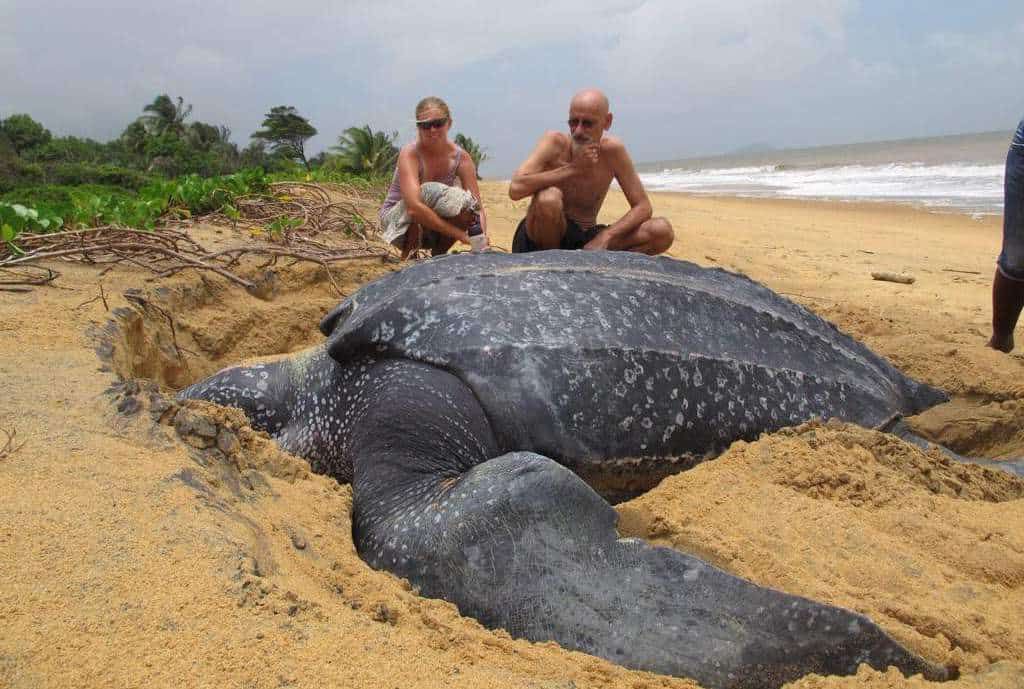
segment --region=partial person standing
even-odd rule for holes
[[[1003,236],[1001,253],[998,258],[992,291],[992,335],[987,346],[1009,353],[1014,347],[1013,333],[1024,304],[1024,119],[1022,119],[1010,144],[1006,160],[1004,185]]]
[[[652,206],[625,146],[620,139],[605,134],[613,120],[607,97],[597,89],[586,89],[577,93],[571,100],[568,120],[569,134],[547,131],[513,176],[508,195],[514,200],[532,196],[526,217],[519,224],[513,240],[513,253],[548,249],[593,249],[626,250],[655,255],[668,249],[674,238],[673,228],[666,218],[652,218]],[[597,217],[613,178],[617,181],[630,206],[630,211],[611,225],[597,225]]]
[[[420,248],[429,249],[434,256],[446,253],[456,241],[479,248],[486,246],[486,216],[483,209],[475,165],[469,154],[447,138],[452,122],[449,106],[441,99],[432,96],[422,99],[416,107],[417,140],[401,147],[392,181],[380,213],[381,227],[385,240],[401,249],[403,260]],[[469,235],[482,233],[485,241],[472,243]]]

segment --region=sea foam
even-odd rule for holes
[[[675,168],[640,174],[645,187],[653,191],[682,191],[695,193],[845,200],[871,200],[902,201],[933,207],[977,213],[1000,213],[1002,208],[1004,166],[992,164],[967,164],[953,163],[930,165],[919,163],[892,163],[879,165],[842,165],[806,168],[797,168],[776,164],[770,165],[696,169]]]

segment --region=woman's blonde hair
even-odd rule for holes
[[[449,107],[445,101],[438,97],[434,96],[429,96],[420,100],[416,107],[416,119],[420,120],[420,113],[429,108],[435,107],[443,111],[446,117],[450,120],[451,118]]]

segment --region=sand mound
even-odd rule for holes
[[[659,489],[620,507],[621,531],[696,554],[721,567],[760,584],[863,612],[918,654],[973,670],[998,659],[1018,658],[1024,643],[1024,631],[1017,622],[1024,610],[1021,600],[1010,603],[1006,593],[1021,589],[1024,578],[1024,481],[999,471],[952,462],[935,450],[929,455],[891,436],[841,423],[809,424],[770,435],[752,443],[737,442],[720,459],[664,481]]]

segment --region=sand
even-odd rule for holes
[[[339,299],[319,270],[296,268],[282,272],[277,296],[264,302],[216,279],[187,274],[155,281],[127,266],[102,275],[90,267],[60,264],[57,285],[23,294],[0,293],[0,428],[17,432],[0,465],[0,687],[616,687],[695,686],[683,680],[624,670],[602,660],[486,630],[444,602],[419,598],[407,583],[364,566],[351,544],[351,490],[319,475],[248,427],[240,413],[200,404],[178,411],[166,392],[242,359],[293,352],[318,341],[316,322]],[[965,676],[946,687],[1024,687],[1024,483],[975,467],[954,466],[882,434],[842,424],[809,424],[735,445],[720,459],[666,480],[648,494],[618,506],[621,533],[684,549],[761,584],[863,611],[911,648],[935,661],[959,665]],[[835,322],[909,373],[954,393],[957,401],[911,420],[916,429],[961,451],[992,457],[1024,456],[1024,359],[987,350],[989,287],[999,243],[999,219],[937,214],[895,205],[734,199],[653,194],[656,213],[672,220],[678,236],[671,255],[748,274]],[[508,200],[502,184],[483,185],[494,243],[507,248],[526,204]],[[853,678],[803,678],[794,687],[925,687],[928,682],[864,668]],[[361,261],[336,272],[345,294],[395,266]],[[228,229],[196,225],[193,234],[210,247],[247,240]],[[871,280],[880,271],[913,275],[912,286]],[[626,206],[612,193],[601,218],[614,219]]]

